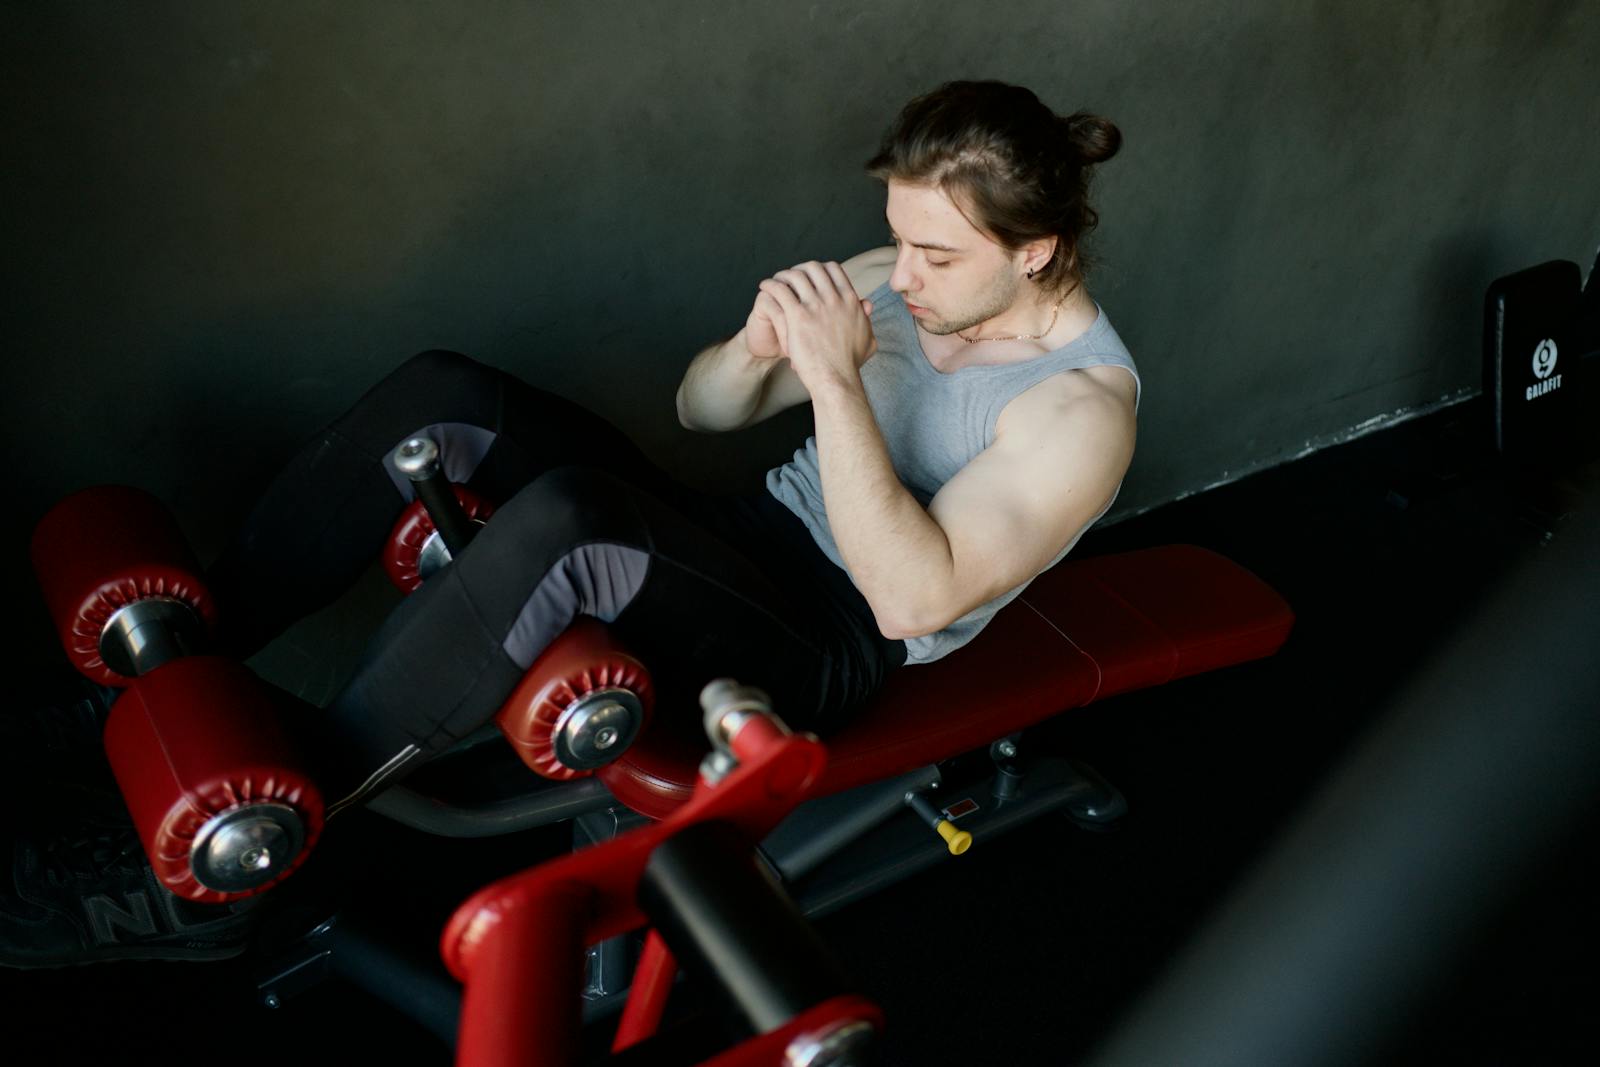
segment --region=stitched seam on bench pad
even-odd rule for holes
[[[1022,597],[1020,601],[1032,611],[1048,626],[1066,641],[1085,659],[1093,665],[1096,671],[1096,680],[1093,692],[1087,702],[1091,702],[1098,697],[1103,685],[1104,673],[1102,668],[1098,661],[1081,647],[1063,630],[1026,598]]]

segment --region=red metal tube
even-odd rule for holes
[[[634,974],[621,1020],[613,1040],[612,1052],[617,1053],[654,1035],[658,1030],[677,972],[676,959],[659,933],[652,929],[648,935]]]
[[[484,920],[494,922],[493,936],[483,938],[471,955],[463,999],[456,1061],[459,1067],[572,1067],[580,1062],[581,1011],[580,996],[584,955],[584,932],[594,897],[592,888],[566,881],[543,885],[518,900],[516,906],[499,909]]]

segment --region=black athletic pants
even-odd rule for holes
[[[272,484],[210,576],[238,653],[250,654],[299,618],[337,599],[374,560],[412,492],[388,458],[399,441],[425,430],[440,443],[445,471],[499,506],[493,518],[455,561],[400,604],[373,637],[352,680],[309,728],[332,777],[330,798],[389,784],[489,721],[541,650],[579,614],[602,618],[650,668],[658,690],[657,715],[698,717],[697,691],[715,677],[732,677],[770,692],[780,715],[794,727],[825,731],[855,711],[905,659],[905,644],[880,636],[868,607],[842,570],[825,558],[799,520],[761,486],[733,497],[710,497],[674,483],[613,426],[575,404],[452,352],[427,352],[406,362],[301,450]]]

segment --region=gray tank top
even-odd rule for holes
[[[1140,382],[1133,360],[1102,310],[1086,333],[1059,349],[1021,363],[968,367],[942,374],[928,362],[917,336],[915,322],[901,298],[885,284],[871,294],[877,353],[860,369],[866,393],[900,482],[926,507],[943,484],[992,443],[998,417],[1009,401],[1054,373],[1097,366],[1124,366]],[[826,518],[815,439],[812,435],[789,462],[767,473],[767,489],[802,521],[826,556],[847,572]],[[999,609],[1025,589],[1026,582],[967,613],[939,632],[906,640],[908,664],[933,662],[970,641]],[[1110,507],[1109,503],[1076,534],[1050,565],[1060,560]]]

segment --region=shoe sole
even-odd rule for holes
[[[208,950],[135,946],[99,950],[78,958],[45,960],[34,962],[0,958],[0,968],[23,970],[56,969],[87,966],[103,962],[127,961],[186,962],[212,962],[235,958],[245,953],[249,946],[242,945]]]

